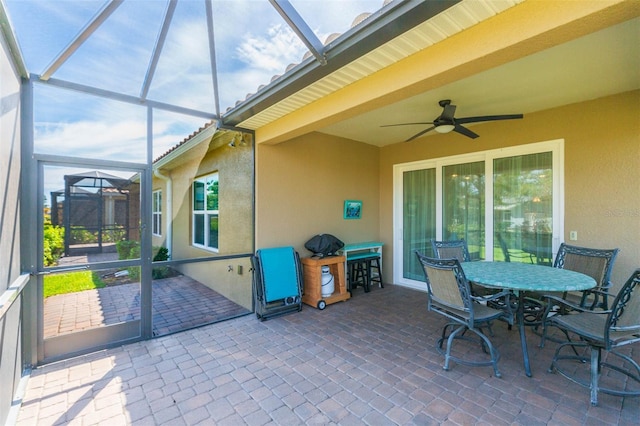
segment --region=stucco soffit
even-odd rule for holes
[[[513,7],[502,13],[356,81],[328,95],[256,129],[256,142],[268,144],[279,143],[374,109],[391,104],[412,95],[441,86],[560,44],[624,21],[640,15],[640,2],[633,0],[622,1],[554,2],[529,0]]]

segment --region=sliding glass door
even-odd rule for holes
[[[485,225],[485,161],[479,161],[463,164],[453,164],[442,167],[443,185],[443,213],[442,240],[452,240],[463,239],[467,242],[471,258],[475,260],[484,259]]]
[[[494,159],[493,169],[494,189],[493,207],[494,237],[501,247],[494,256],[494,260],[521,261],[548,265],[552,263],[553,213],[553,157],[551,151],[533,154]]]
[[[403,257],[403,269],[405,277],[417,280],[421,278],[423,273],[415,255],[413,254],[416,250],[422,253],[428,253],[432,256],[430,240],[436,237],[436,213],[435,209],[436,191],[435,167],[430,169],[412,170],[403,173],[403,214],[402,218],[403,224],[403,251],[408,254]]]
[[[422,289],[423,274],[416,262],[415,250],[432,256],[431,239],[444,240],[466,239],[472,260],[520,261],[549,265],[563,236],[563,181],[563,141],[559,140],[465,155],[430,160],[414,163],[396,165],[394,169],[394,237],[397,248],[394,259],[394,282]]]

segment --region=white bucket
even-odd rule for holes
[[[322,266],[322,288],[321,292],[323,297],[328,297],[332,295],[335,289],[334,278],[330,271],[329,266]]]

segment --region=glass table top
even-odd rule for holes
[[[596,283],[594,279],[586,275],[574,271],[547,266],[514,262],[497,262],[481,261],[479,262],[463,262],[461,265],[468,280],[482,285],[499,288],[506,288],[516,290],[543,291],[576,291],[589,289],[595,287]]]

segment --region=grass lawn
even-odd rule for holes
[[[106,285],[99,276],[98,273],[90,271],[84,271],[80,272],[74,272],[62,274],[48,275],[44,275],[44,298],[55,295],[70,293],[93,289],[102,288]]]

